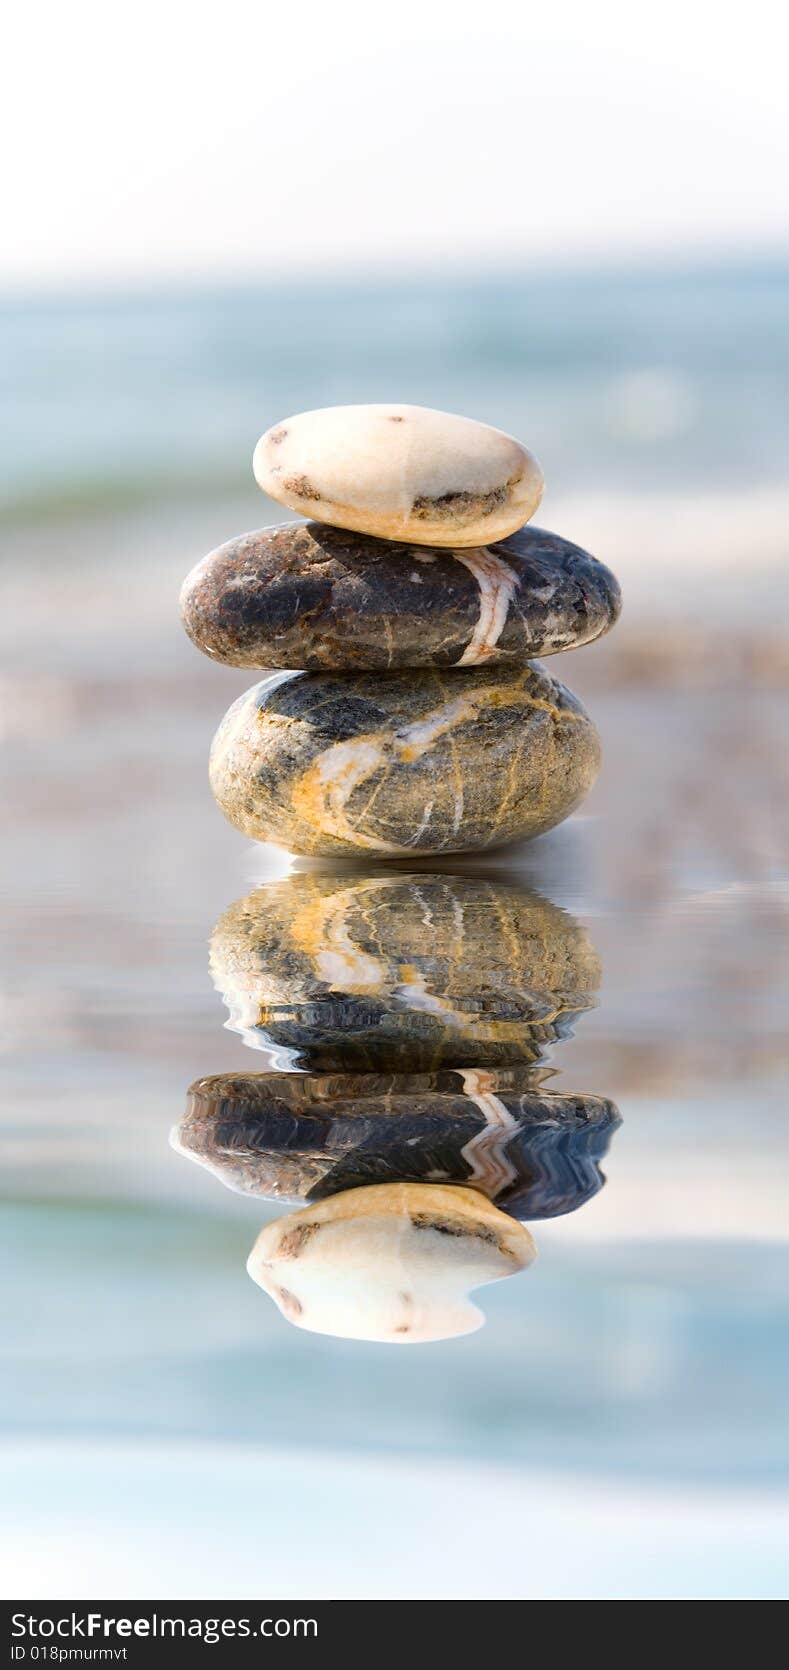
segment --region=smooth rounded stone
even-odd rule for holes
[[[599,736],[578,699],[536,662],[522,669],[494,668],[447,672],[275,674],[242,695],[228,711],[215,736],[210,758],[210,781],[215,798],[228,819],[245,835],[306,855],[347,856],[362,852],[393,856],[473,851],[545,832],[571,813],[594,782],[599,764]]]
[[[381,1074],[312,1075],[287,1073],[225,1074],[198,1079],[189,1089],[185,1116],[170,1138],[174,1149],[203,1165],[232,1190],[273,1200],[319,1200],[350,1189],[391,1182],[435,1182],[473,1187],[518,1219],[548,1218],[574,1211],[599,1191],[605,1180],[599,1166],[621,1117],[613,1103],[601,1097],[553,1092],[535,1081],[533,1069],[474,1069],[445,1070],[431,1075]]]
[[[378,537],[435,546],[474,546],[505,537],[530,519],[541,500],[544,482],[538,460],[514,438],[475,420],[414,405],[378,404],[331,407],[299,414],[275,425],[261,437],[254,452],[253,467],[258,486],[274,500],[318,521]]]
[[[232,539],[204,558],[188,575],[181,594],[182,621],[195,646],[219,662],[246,667],[322,670],[387,670],[405,667],[467,667],[490,663],[522,665],[532,657],[565,651],[594,641],[616,623],[621,605],[619,586],[611,571],[577,546],[539,528],[525,527],[495,545],[451,551],[400,544],[310,522],[267,528]]]
[[[564,911],[522,886],[473,876],[435,874],[405,875],[390,871],[383,874],[295,874],[258,887],[223,914],[211,937],[211,976],[230,1012],[227,1025],[251,1045],[271,1052],[276,1064],[327,1073],[338,1071],[425,1072],[440,1067],[534,1064],[557,1039],[569,1033],[575,1014],[593,1006],[600,979],[600,963],[583,928]]]
[[[246,1264],[250,1277],[274,1299],[285,1319],[306,1330],[342,1338],[415,1345],[472,1332],[484,1323],[484,1314],[467,1297],[470,1290],[525,1270],[537,1253],[530,1233],[473,1190],[415,1183],[395,1183],[351,1190],[265,1225]]]

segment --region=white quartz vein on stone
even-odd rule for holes
[[[478,584],[480,593],[480,612],[473,634],[457,664],[461,666],[478,665],[488,660],[494,651],[505,625],[510,605],[518,585],[518,577],[508,564],[490,550],[482,548],[465,550],[457,549],[451,554],[468,569]]]
[[[334,743],[319,756],[317,763],[321,782],[327,786],[336,787],[344,802],[359,782],[363,781],[379,763],[383,750],[383,745],[376,741],[362,737]]]
[[[408,845],[389,843],[362,835],[349,824],[346,811],[347,802],[356,787],[368,779],[384,763],[389,748],[408,764],[420,758],[440,736],[456,724],[472,717],[485,700],[484,691],[459,697],[434,710],[423,718],[402,727],[391,737],[374,733],[333,743],[318,756],[309,770],[317,775],[332,824],[332,832],[378,851],[396,852],[408,850]],[[462,802],[458,816],[462,815]]]
[[[459,725],[475,719],[480,710],[501,700],[501,686],[493,685],[474,689],[443,703],[419,719],[402,726],[393,732],[371,732],[328,745],[311,763],[293,788],[293,801],[299,816],[332,836],[347,840],[355,846],[392,854],[409,852],[410,844],[394,843],[363,834],[349,822],[346,806],[352,792],[387,763],[387,755],[408,765],[417,762],[439,738]],[[569,710],[558,711],[546,700],[529,695],[524,702],[529,709],[547,711],[563,721],[576,721],[586,717]],[[458,825],[463,812],[462,785],[459,781],[456,793],[456,817]],[[316,783],[320,793],[320,804],[315,806],[313,796]],[[520,685],[517,694],[524,695]]]
[[[430,799],[425,808],[420,822],[415,832],[408,842],[404,843],[407,846],[414,846],[429,823],[432,813],[434,804],[434,800]]]
[[[461,696],[430,713],[422,719],[411,723],[395,732],[395,746],[410,759],[419,758],[432,744],[439,737],[456,724],[471,716],[473,710],[467,696]]]

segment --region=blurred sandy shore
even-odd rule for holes
[[[598,684],[645,681],[684,685],[720,683],[720,654],[725,645],[729,678],[761,686],[789,682],[789,490],[764,488],[736,493],[586,495],[562,499],[548,492],[535,521],[585,546],[617,572],[624,592],[624,615],[615,632],[591,654],[575,652],[573,664]],[[197,679],[199,659],[178,629],[177,595],[186,573],[207,551],[238,532],[285,520],[285,512],[251,487],[247,494],[196,506],[142,507],[112,516],[75,517],[0,525],[0,646],[6,671],[27,676],[130,679],[164,676]]]
[[[593,851],[596,885],[621,899],[633,887],[645,899],[660,897],[661,889],[770,881],[786,859],[789,805],[785,702],[789,686],[789,495],[768,491],[721,499],[690,496],[665,509],[648,497],[547,504],[539,520],[582,542],[613,567],[623,583],[624,611],[616,630],[596,646],[550,659],[550,669],[588,701],[604,743],[604,773],[580,817],[605,822],[606,841]],[[255,680],[253,673],[212,664],[189,644],[177,619],[180,584],[191,565],[230,534],[283,516],[252,488],[246,497],[190,511],[184,508],[5,530],[0,546],[3,765],[10,778],[9,818],[14,873],[47,875],[41,852],[60,848],[76,821],[95,838],[130,839],[142,800],[170,823],[157,831],[159,851],[170,874],[173,847],[200,847],[213,817],[192,821],[206,805],[205,764],[212,731],[232,699]],[[695,846],[700,861],[695,872],[688,851]]]

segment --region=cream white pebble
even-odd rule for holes
[[[540,503],[544,484],[541,468],[531,453],[513,437],[475,420],[414,405],[376,404],[332,407],[299,414],[275,425],[261,437],[254,452],[253,469],[260,488],[275,500],[318,521],[381,538],[440,547],[475,547],[508,537],[531,518]]]

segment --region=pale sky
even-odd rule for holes
[[[0,68],[0,134],[5,177],[0,221],[0,284],[111,282],[434,266],[486,269],[500,265],[680,256],[723,250],[745,254],[789,246],[789,101],[785,92],[789,28],[778,0],[753,0],[737,6],[698,0],[550,0],[541,4],[428,0],[337,0],[223,1],[143,0],[123,9],[98,0],[14,2]]]

